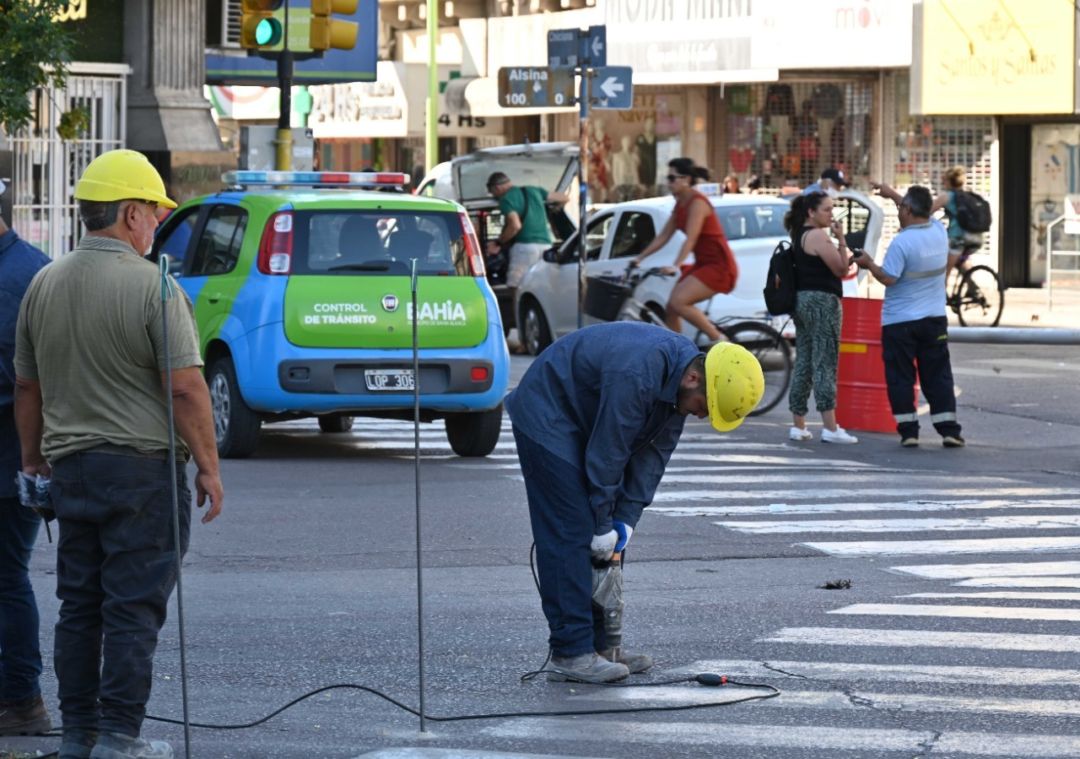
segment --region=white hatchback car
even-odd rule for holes
[[[789,238],[782,221],[791,204],[786,200],[762,195],[735,194],[710,198],[740,268],[736,289],[699,304],[713,320],[726,317],[761,318],[767,315],[762,293],[772,252],[780,241]],[[517,324],[526,349],[535,356],[555,339],[577,328],[578,239],[576,234],[559,247],[551,249],[527,273],[518,289],[516,303]],[[674,199],[670,196],[619,203],[601,210],[590,218],[586,228],[587,276],[622,276],[631,258],[639,254],[663,227],[673,211]],[[834,216],[843,226],[848,247],[863,249],[875,257],[884,219],[882,210],[866,196],[854,191],[844,191],[834,200]],[[648,277],[635,293],[636,299],[661,315],[676,278]],[[678,231],[667,244],[643,263],[647,268],[671,265],[686,237]],[[858,281],[855,276],[844,282],[845,295],[857,295]],[[684,323],[684,333],[693,340],[696,336],[696,328]],[[585,324],[597,321],[586,314]],[[790,337],[794,329],[789,326],[784,333]]]

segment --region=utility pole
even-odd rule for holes
[[[277,59],[277,69],[279,92],[279,112],[276,145],[276,158],[275,165],[278,170],[286,171],[291,169],[292,145],[291,122],[291,89],[293,77],[294,58],[289,46],[289,0],[285,0],[284,9],[284,17],[283,48]]]
[[[438,139],[437,135],[438,125],[438,76],[437,53],[438,17],[438,0],[426,0],[426,18],[428,42],[428,85],[426,109],[425,154],[425,170],[429,173],[438,161]]]

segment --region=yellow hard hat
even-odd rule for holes
[[[178,205],[167,197],[164,183],[159,173],[141,152],[119,149],[106,152],[97,157],[88,165],[78,182],[75,191],[75,199],[100,202],[111,202],[129,199],[135,199],[155,202],[161,207],[173,209]]]
[[[744,347],[728,342],[715,344],[705,356],[705,373],[707,401],[710,420],[716,430],[724,432],[737,428],[748,414],[756,408],[764,393],[764,377],[759,361]]]

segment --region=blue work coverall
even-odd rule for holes
[[[667,329],[631,321],[590,326],[559,339],[539,356],[504,403],[511,419],[526,488],[532,529],[535,542],[542,606],[550,628],[549,642],[555,656],[568,657],[605,649],[602,623],[593,619],[590,544],[594,535],[610,532],[614,520],[635,526],[654,493],[683,429],[685,416],[677,412],[678,390],[683,374],[700,351],[690,340]]]
[[[16,325],[21,302],[32,277],[51,260],[40,250],[19,238],[13,230],[0,235],[0,701],[19,701],[40,695],[39,679],[42,669],[39,642],[39,615],[28,571],[30,556],[38,533],[40,518],[31,509],[20,506],[14,477],[21,468],[21,455],[14,417],[14,401],[15,373],[13,364]]]

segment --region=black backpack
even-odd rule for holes
[[[953,192],[957,211],[956,216],[956,221],[965,232],[972,233],[983,233],[989,231],[992,223],[992,216],[990,206],[986,199],[974,192],[958,190]]]
[[[783,315],[793,312],[796,304],[796,272],[793,248],[789,241],[783,240],[776,245],[771,257],[767,277],[763,293],[766,306],[769,313],[775,315]]]

